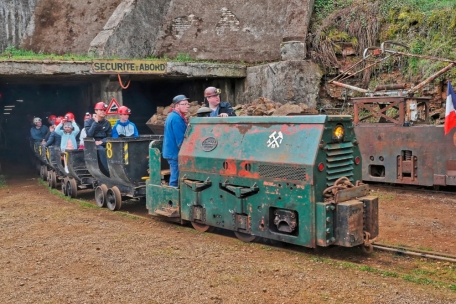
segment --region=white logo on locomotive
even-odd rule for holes
[[[283,138],[283,135],[281,131],[278,132],[274,131],[269,137],[268,141],[267,142],[267,147],[270,148],[278,148],[282,142]],[[277,133],[277,137],[276,135]]]

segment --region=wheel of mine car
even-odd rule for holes
[[[50,175],[51,180],[50,183],[51,188],[56,188],[57,182],[57,177],[56,172],[52,171]]]
[[[256,240],[258,238],[254,235],[248,234],[236,231],[234,231],[234,233],[238,239],[244,242],[252,242]]]
[[[64,178],[63,182],[61,184],[61,188],[62,194],[66,196],[68,195],[67,192],[67,178]]]
[[[106,202],[108,187],[104,184],[101,185],[96,187],[95,192],[95,199],[97,206],[101,208],[106,207]]]
[[[48,186],[52,188],[51,181],[51,175],[52,171],[47,171],[47,178]]]
[[[122,200],[120,191],[117,186],[115,186],[113,187],[107,191],[107,197],[106,202],[108,209],[112,211],[116,211],[120,209],[121,207]]]
[[[75,179],[73,178],[69,178],[67,182],[67,195],[72,198],[75,198],[77,195],[77,184]]]
[[[47,169],[45,165],[42,165],[40,171],[40,176],[43,181],[46,181],[47,179]]]
[[[192,220],[191,224],[195,230],[202,232],[211,232],[215,229],[214,228],[213,226],[205,225],[200,223],[194,222]]]

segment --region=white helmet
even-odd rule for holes
[[[36,124],[36,123],[41,122],[41,118],[37,117],[36,117],[33,119],[33,123]]]

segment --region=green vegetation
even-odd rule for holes
[[[97,58],[88,55],[66,54],[59,55],[42,53],[43,52],[36,53],[33,51],[28,50],[18,49],[13,46],[8,46],[3,53],[0,53],[0,61],[5,60],[39,60],[60,61],[75,61],[90,62],[96,59],[119,59],[121,58],[110,56],[112,57],[107,57]],[[175,58],[171,58],[166,56],[166,55],[162,58],[151,56],[144,58],[130,58],[137,61],[139,59],[144,60],[159,61],[182,62],[214,63],[223,63],[218,61],[208,60],[193,59],[190,54],[186,53],[179,53]],[[230,64],[247,64],[243,61],[238,62],[224,62]]]
[[[6,180],[4,176],[5,175],[0,174],[0,188],[5,188],[7,187]]]
[[[348,1],[332,0],[316,0],[312,26],[313,42],[312,58],[319,63],[327,70],[339,65],[336,55],[341,54],[340,48],[349,42],[360,57],[366,47],[379,46],[383,41],[393,40],[407,45],[409,49],[394,45],[390,48],[417,54],[452,59],[456,60],[456,2],[452,0],[380,0],[375,1],[355,0]],[[380,73],[388,73],[394,70],[400,70],[409,82],[427,77],[449,64],[417,58],[394,57],[382,62],[382,67],[360,75],[365,86],[371,87],[370,81],[376,81],[375,76]],[[450,78],[456,80],[456,68],[441,76],[439,80]]]
[[[93,58],[86,55],[67,54],[59,55],[54,54],[36,53],[32,51],[17,49],[13,46],[8,46],[4,52],[0,54],[0,60],[4,59],[27,60],[40,60],[63,61],[91,61]]]

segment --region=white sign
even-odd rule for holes
[[[281,133],[280,131],[278,132],[274,131],[269,137],[269,138],[267,142],[267,147],[270,148],[279,148],[281,143],[282,143],[283,137],[282,131]]]

